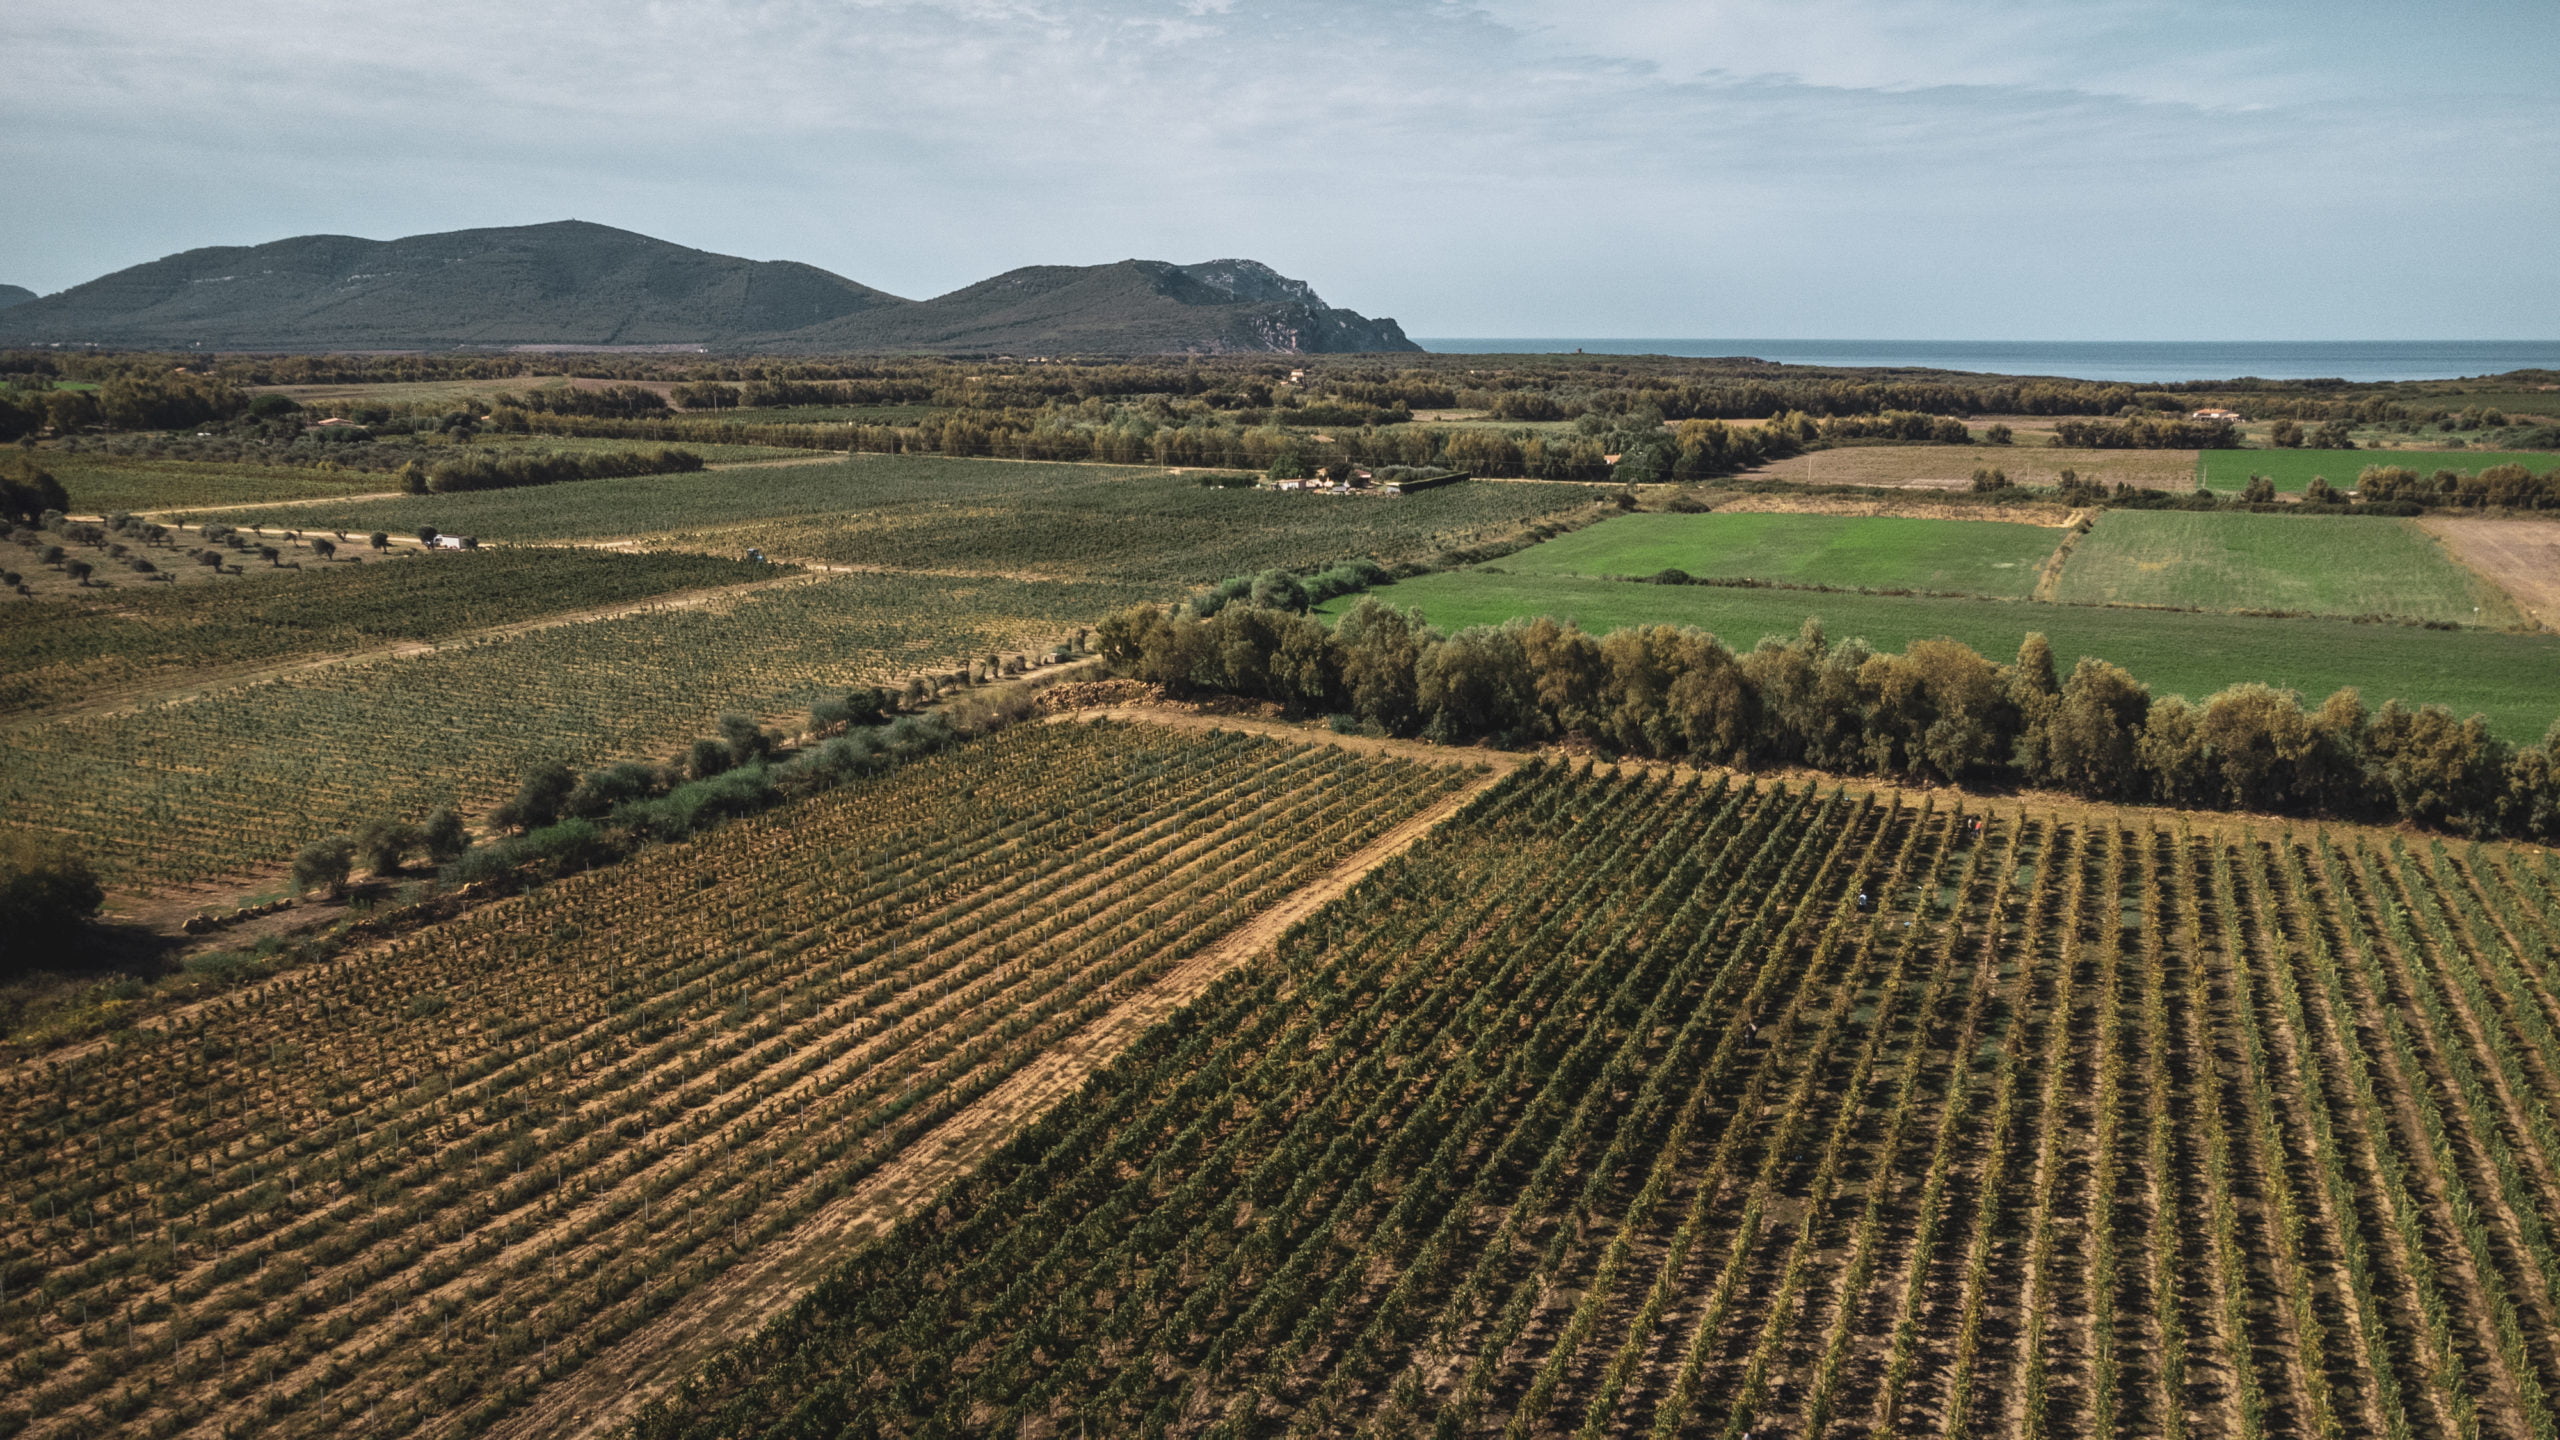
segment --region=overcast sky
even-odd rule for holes
[[[804,260],[903,295],[927,297],[1021,264],[1253,256],[1419,336],[2292,339],[2560,337],[2560,5],[2552,1],[1598,0],[686,0],[113,0],[0,4],[0,279],[47,292],[176,250],[326,231],[373,237],[580,217],[728,254]]]

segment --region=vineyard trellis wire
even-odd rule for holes
[[[383,815],[416,820],[448,804],[477,809],[503,798],[530,764],[556,760],[579,766],[663,754],[714,729],[723,711],[776,714],[827,693],[955,666],[973,655],[1054,644],[1095,615],[1142,597],[1126,586],[855,574],[784,583],[703,607],[643,613],[515,635],[428,655],[358,662],[116,716],[75,716],[0,733],[0,802],[18,826],[78,841],[112,882],[195,881],[270,870],[311,839]]]
[[[2003,1434],[2542,1435],[2559,1340],[2542,1242],[2555,1226],[2548,1115],[2560,1092],[2551,871],[2525,851],[2429,847],[2349,830],[2293,834],[2112,813],[1816,793],[1548,763],[1529,766],[1284,941],[1277,970],[1226,980],[993,1160],[649,1413],[641,1434],[1054,1433],[1481,1435]]]
[[[1214,939],[1465,780],[1469,771],[1247,738],[1103,725],[1024,727],[767,817],[479,910],[445,926],[257,988],[67,1064],[35,1063],[14,1078],[0,1226],[0,1342],[17,1383],[2,1415],[19,1434],[74,1433],[97,1413],[156,1428],[254,1412],[262,1433],[457,1433],[483,1425],[797,1227],[939,1123]]]

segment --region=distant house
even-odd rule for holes
[[[476,539],[472,537],[439,534],[435,539],[435,548],[457,550],[476,549]]]
[[[2238,412],[2226,409],[2206,408],[2191,412],[2191,419],[2211,422],[2215,421],[2237,423],[2243,421],[2244,417]]]

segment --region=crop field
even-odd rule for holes
[[[1853,445],[1814,451],[1745,472],[1750,476],[1823,484],[1924,488],[1966,488],[1976,467],[2002,470],[2014,484],[2047,487],[2057,483],[2062,469],[2071,469],[2081,479],[2111,486],[2120,482],[2151,489],[2189,490],[2195,485],[2197,451],[2183,450],[2068,449],[2040,446]]]
[[[10,1076],[0,1237],[9,1261],[0,1337],[11,1380],[0,1414],[22,1436],[237,1428],[264,1436],[473,1434],[740,1265],[803,1247],[802,1227],[951,1116],[1273,902],[1470,778],[1469,769],[1141,727],[1029,726],[798,807],[474,912],[460,920],[240,995],[69,1061],[27,1063]]]
[[[77,840],[112,884],[230,877],[279,866],[307,841],[382,815],[416,820],[447,804],[471,811],[502,798],[529,764],[661,757],[713,730],[723,711],[780,716],[826,692],[957,666],[969,657],[1053,645],[1096,617],[1151,593],[1116,585],[849,574],[785,583],[693,608],[657,610],[511,635],[419,656],[352,661],[119,715],[76,715],[0,730],[0,808],[21,828]]]
[[[697,588],[734,586],[790,573],[746,562],[687,554],[625,554],[592,550],[527,548],[440,554],[408,552],[393,560],[312,568],[256,583],[183,588],[147,587],[0,607],[0,714],[91,698],[104,689],[227,666],[439,637]]]
[[[2560,1130],[2560,937],[2548,856],[2360,835],[2193,828],[2152,818],[1933,804],[1549,766],[1524,769],[1284,939],[1273,962],[1232,974],[1018,1139],[643,1418],[646,1440],[745,1435],[2485,1435],[2549,1434],[2560,1371]]]
[[[2054,598],[2067,603],[2160,605],[2232,610],[2292,611],[2326,615],[2382,615],[2503,628],[2528,623],[2505,594],[2458,563],[2435,537],[2404,521],[2363,517],[2109,510],[2069,554]]]
[[[2023,598],[2033,592],[2040,568],[2065,532],[2033,525],[1912,518],[1722,512],[1707,514],[1628,514],[1555,538],[1498,562],[1512,573],[1642,577],[1674,568],[1699,577],[1755,579],[1842,587],[1956,592]]]
[[[2012,658],[2029,631],[2045,632],[2064,671],[2085,654],[2121,665],[2159,695],[2182,694],[2197,700],[2232,684],[2258,680],[2318,699],[2341,686],[2356,685],[2371,706],[2390,698],[2446,705],[2458,714],[2483,713],[2495,733],[2514,744],[2536,743],[2560,713],[2560,636],[2483,630],[2435,631],[2410,626],[1982,600],[1830,594],[1519,575],[1470,569],[1419,576],[1375,593],[1383,602],[1416,609],[1443,631],[1540,614],[1575,621],[1596,634],[1634,623],[1686,624],[1713,632],[1745,650],[1766,634],[1793,635],[1804,617],[1819,615],[1833,640],[1861,637],[1879,649],[1900,650],[1913,640],[1949,636],[2000,662]],[[1319,608],[1335,615],[1357,600],[1346,596]]]
[[[530,488],[226,516],[230,520],[408,531],[423,525],[517,543],[584,537],[646,535],[668,547],[738,553],[752,545],[777,556],[888,568],[953,570],[1059,579],[1092,577],[1190,586],[1269,567],[1316,568],[1362,553],[1387,561],[1424,556],[1451,544],[1508,533],[1541,517],[1588,509],[1598,492],[1587,486],[1531,483],[1460,484],[1402,497],[1336,497],[1209,488],[1159,469],[865,454],[839,462],[701,475],[642,477]]]
[[[223,463],[129,457],[90,452],[48,450],[29,457],[61,481],[74,513],[101,514],[211,505],[248,505],[376,492],[395,488],[389,476],[378,472],[293,466]]]
[[[2397,466],[2413,469],[2423,476],[2443,469],[2466,475],[2503,464],[2518,463],[2539,474],[2560,467],[2560,452],[2495,452],[2471,450],[2443,451],[2264,449],[2202,451],[2197,473],[2206,487],[2219,491],[2241,491],[2252,474],[2268,475],[2279,493],[2301,493],[2316,474],[2340,489],[2351,489],[2366,466]]]

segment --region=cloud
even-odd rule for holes
[[[2495,195],[2483,219],[2542,234],[2560,214],[2560,113],[2509,56],[2556,27],[2447,0],[2440,29],[2417,37],[2378,0],[2303,12],[2270,4],[2202,8],[2160,0],[1630,0],[1563,10],[1519,0],[718,0],[569,3],[131,0],[0,15],[0,151],[14,199],[0,214],[0,278],[52,288],[171,250],[321,229],[380,235],[577,215],[737,254],[805,259],[905,294],[933,294],[1019,263],[1250,254],[1310,279],[1338,303],[1396,314],[1418,333],[2044,334],[2103,324],[2116,334],[2560,332],[2560,309],[2519,248],[2448,243],[2420,228],[2436,195]]]

